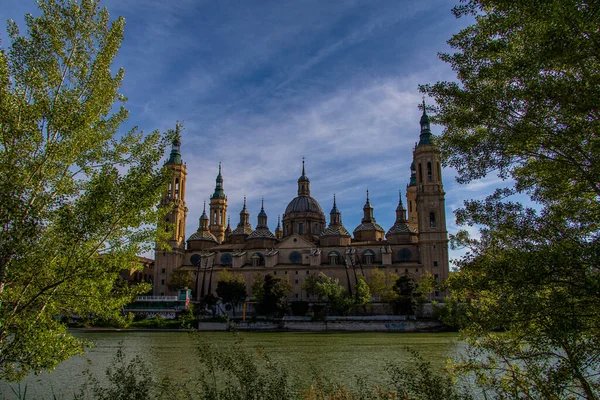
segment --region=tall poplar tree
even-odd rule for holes
[[[124,22],[122,17],[111,21],[107,9],[100,9],[96,0],[39,0],[40,16],[25,15],[27,34],[21,35],[15,22],[8,20],[9,47],[0,49],[0,378],[17,380],[29,372],[50,369],[69,357],[82,351],[82,342],[67,333],[61,318],[71,316],[117,318],[122,307],[135,295],[148,290],[148,285],[128,286],[121,283],[118,276],[120,270],[138,266],[136,255],[149,250],[156,238],[157,206],[165,180],[165,172],[157,166],[163,154],[167,137],[157,132],[146,135],[135,129],[122,135],[118,133],[119,126],[128,116],[126,109],[118,105],[126,99],[118,92],[125,72],[121,69],[111,73],[111,65],[122,41]]]
[[[446,164],[457,169],[462,184],[493,174],[507,181],[485,200],[470,200],[456,214],[459,224],[480,227],[480,237],[472,238],[465,231],[453,236],[454,246],[465,246],[469,251],[458,263],[460,270],[449,282],[454,300],[467,305],[467,326],[464,331],[471,345],[470,357],[456,367],[461,371],[475,373],[482,388],[505,398],[599,398],[600,340],[600,107],[600,2],[585,0],[466,0],[453,9],[456,16],[475,18],[475,23],[456,34],[448,42],[456,52],[440,56],[457,74],[458,82],[440,82],[420,88],[436,100],[434,121],[445,127],[439,142]]]

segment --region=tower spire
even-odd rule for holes
[[[264,198],[262,198],[261,203],[261,209],[258,215],[258,223],[257,228],[260,227],[266,227],[268,226],[267,221],[267,215],[264,209]]]
[[[167,164],[182,164],[182,159],[180,151],[181,141],[181,128],[179,123],[176,123],[175,134],[172,143],[172,147],[170,155]]]
[[[298,195],[301,196],[310,196],[310,181],[305,172],[305,161],[303,156],[302,163],[302,174],[298,180]]]
[[[338,209],[336,203],[336,196],[334,192],[333,207],[330,213],[330,226],[334,226],[342,224],[341,223],[341,214]]]
[[[418,146],[425,145],[432,145],[432,137],[430,127],[430,123],[429,118],[426,111],[426,104],[424,98],[422,104],[423,109],[423,113],[420,120],[421,131]]]
[[[223,183],[222,170],[221,162],[219,162],[218,170],[218,174],[216,178],[216,181],[215,190],[211,198],[225,198]]]
[[[373,215],[373,208],[371,204],[370,205],[369,192],[367,188],[366,195],[366,202],[363,208],[364,216],[362,220],[362,223],[371,223],[375,221]]]
[[[399,190],[399,201],[398,205],[397,210],[399,209],[403,209],[404,208],[402,200],[401,190]]]

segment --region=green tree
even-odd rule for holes
[[[384,298],[390,287],[387,284],[386,276],[385,272],[378,268],[372,270],[367,280],[368,285],[371,293],[379,299]]]
[[[233,274],[225,270],[223,270],[220,274],[218,279],[216,292],[222,302],[232,304],[234,316],[235,314],[235,309],[239,303],[246,299],[247,296],[245,280],[241,274]]]
[[[439,142],[446,164],[457,169],[459,182],[468,183],[492,173],[509,182],[484,200],[467,201],[457,215],[458,224],[480,227],[480,238],[472,238],[464,231],[452,237],[454,247],[467,247],[468,253],[457,263],[460,271],[448,282],[454,301],[463,304],[469,317],[464,331],[471,346],[471,357],[457,366],[459,371],[475,373],[483,388],[505,397],[598,399],[600,384],[597,372],[600,367],[600,250],[598,234],[600,230],[600,143],[599,132],[600,70],[599,49],[600,3],[580,0],[559,0],[536,2],[524,0],[470,0],[453,9],[457,17],[476,17],[476,22],[452,37],[449,43],[456,52],[440,56],[457,74],[459,82],[441,82],[421,88],[436,100],[434,121],[445,126]],[[535,202],[533,207],[520,202],[525,197]]]
[[[303,287],[309,295],[315,295],[322,301],[327,301],[329,312],[334,314],[343,315],[348,314],[352,307],[354,300],[349,297],[346,289],[340,284],[338,279],[332,278],[320,272],[318,275],[309,275],[305,281]]]
[[[181,269],[176,269],[173,273],[168,283],[169,290],[174,291],[181,289],[186,287],[190,289],[194,287],[194,282],[189,271]]]
[[[402,275],[395,283],[392,289],[393,289],[395,295],[391,302],[392,305],[396,314],[407,315],[414,315],[417,305],[416,294],[417,284],[409,275]]]
[[[356,286],[355,284],[355,289],[354,302],[357,306],[364,307],[371,302],[371,295],[369,287],[366,282],[365,278],[362,276],[358,276],[358,280]]]
[[[253,289],[254,297],[257,303],[256,307],[258,314],[282,316],[285,312],[287,308],[287,302],[286,298],[291,291],[291,284],[289,280],[276,278],[267,273],[262,281],[260,280],[254,280]],[[262,282],[262,286],[258,283],[256,282]]]
[[[75,315],[117,319],[123,306],[137,294],[147,292],[148,284],[129,286],[119,284],[118,272],[139,264],[135,255],[151,250],[157,237],[156,224],[164,210],[156,208],[166,181],[166,172],[156,168],[164,152],[166,140],[158,131],[146,136],[135,129],[125,134],[117,134],[119,126],[129,115],[125,108],[114,106],[115,101],[125,101],[118,92],[124,73],[120,68],[113,76],[110,67],[122,40],[124,20],[119,18],[110,22],[107,10],[98,8],[98,1],[39,0],[41,16],[25,15],[28,34],[21,35],[15,22],[8,21],[9,46],[0,50],[0,373],[2,379],[14,380],[22,378],[27,372],[54,368],[58,363],[83,350],[82,341],[66,333],[66,328],[57,317]],[[164,225],[160,232],[166,234]]]
[[[431,294],[437,289],[437,283],[433,275],[428,271],[424,271],[419,277],[416,283],[416,291],[418,295],[418,299],[419,303],[424,303],[431,299],[430,298]]]

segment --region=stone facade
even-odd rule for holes
[[[369,276],[375,268],[398,275],[408,274],[418,278],[425,270],[441,281],[447,279],[449,270],[448,249],[448,235],[446,230],[445,203],[441,172],[439,149],[432,142],[428,116],[424,110],[420,123],[421,127],[420,139],[414,150],[409,183],[406,192],[407,211],[400,195],[394,225],[386,232],[375,220],[368,193],[363,209],[364,215],[360,225],[353,230],[353,237],[344,226],[334,198],[328,226],[322,209],[318,201],[310,196],[310,181],[306,174],[303,160],[302,174],[298,180],[298,196],[291,200],[274,233],[269,230],[264,206],[260,211],[256,228],[252,228],[245,200],[237,227],[233,230],[229,223],[225,226],[227,205],[220,165],[214,193],[211,197],[209,214],[203,213],[197,231],[184,242],[187,207],[185,203],[185,185],[186,169],[179,152],[179,137],[174,141],[171,155],[166,164],[174,173],[162,203],[175,206],[167,218],[174,226],[170,251],[157,250],[153,290],[154,295],[169,295],[167,284],[173,271],[178,268],[190,270],[198,282],[195,294],[206,293],[208,286],[215,288],[218,273],[222,268],[244,275],[250,297],[252,283],[257,276],[269,274],[290,280],[292,288],[290,300],[311,300],[302,288],[305,279],[311,274],[322,272],[339,280],[341,284],[355,286],[357,275]]]

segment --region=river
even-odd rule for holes
[[[356,377],[363,377],[375,384],[385,382],[388,377],[386,366],[390,363],[409,362],[411,356],[405,351],[406,346],[417,350],[425,360],[429,361],[435,369],[442,369],[447,359],[455,357],[465,345],[458,341],[458,335],[453,333],[275,333],[243,332],[238,334],[242,346],[253,352],[260,348],[274,361],[287,369],[294,386],[300,390],[308,390],[314,372],[321,373],[333,381],[352,386],[356,381]],[[58,399],[70,398],[86,380],[84,372],[88,367],[95,376],[102,377],[106,368],[112,361],[120,346],[128,358],[138,355],[142,357],[158,379],[165,377],[177,380],[195,379],[195,367],[198,363],[197,340],[186,332],[89,332],[74,332],[74,335],[90,340],[95,344],[84,356],[76,356],[59,365],[53,372],[29,376],[21,385],[21,391],[27,386],[27,399],[52,398],[54,393]],[[201,341],[227,347],[232,345],[236,339],[231,332],[203,332],[196,334]],[[5,382],[0,382],[0,397],[7,399],[16,398],[11,389]],[[14,390],[18,390],[18,385],[13,385]]]

